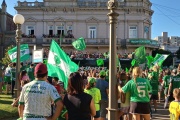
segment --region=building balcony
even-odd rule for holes
[[[85,38],[85,41],[86,45],[91,45],[89,46],[94,45],[94,46],[98,45],[102,45],[105,46],[103,45],[108,46],[109,44],[109,38],[92,38],[94,39],[90,38]],[[50,44],[52,40],[53,39],[54,40],[59,44],[70,46],[71,46],[72,42],[76,41],[75,40],[74,38],[63,38],[61,42],[60,43],[60,38],[47,38],[43,38],[43,44]],[[121,41],[121,39],[117,39],[117,45],[120,45]]]
[[[36,38],[22,38],[21,40],[21,44],[34,44],[32,45],[36,44]]]

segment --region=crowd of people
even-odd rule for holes
[[[90,58],[98,59],[100,58],[104,59],[109,58],[109,53],[107,52],[102,53],[100,52],[92,52],[86,51],[88,52],[75,51],[71,51],[69,54],[67,51],[67,55],[72,59],[79,58],[85,58],[83,59]],[[131,55],[134,53],[125,53],[123,54],[117,53],[117,57],[120,59],[132,59],[133,56]],[[49,49],[45,49],[44,52],[44,58],[47,58],[49,53]]]
[[[36,65],[32,64],[28,66],[24,66],[21,63],[21,71],[19,77],[19,82],[22,88],[21,95],[11,104],[16,107],[18,102],[19,104],[18,106],[20,119],[27,120],[34,118],[41,120],[93,120],[105,120],[107,115],[109,87],[109,70],[103,67],[95,68],[84,69],[84,67],[80,67],[80,68],[77,72],[71,73],[68,79],[68,87],[65,89],[64,83],[58,77],[54,77],[48,76],[48,70],[45,64],[41,63]],[[179,120],[180,116],[180,66],[176,69],[166,69],[160,70],[160,67],[158,65],[154,65],[152,68],[143,70],[139,67],[132,67],[129,71],[125,71],[121,69],[117,68],[117,93],[118,97],[117,104],[119,109],[118,114],[119,120],[127,119],[130,120],[150,120],[150,118],[153,118],[153,113],[158,112],[158,101],[160,102],[165,101],[165,110],[169,104],[170,120]],[[6,86],[6,93],[11,93],[12,97],[14,97],[14,87],[16,79],[15,76],[16,63],[12,63],[4,70],[0,69],[0,93],[2,93],[3,82]]]

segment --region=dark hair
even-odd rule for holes
[[[33,63],[29,66],[33,67],[35,65]]]
[[[171,75],[171,73],[170,69],[166,69],[165,71],[165,75]]]
[[[43,74],[35,74],[35,77],[38,78],[45,78],[43,77],[47,76],[48,73],[47,72]]]
[[[11,65],[14,67],[16,67],[16,63],[15,62]]]
[[[59,80],[58,77],[53,77],[54,80],[57,81]]]
[[[122,72],[120,74],[120,79],[121,81],[126,80],[127,80],[127,77],[126,73]]]
[[[21,71],[20,76],[20,80],[22,80],[23,76],[28,72],[26,70],[22,70],[24,71]]]
[[[19,63],[22,65],[20,66],[23,66],[23,62]]]
[[[83,86],[84,88],[84,83],[82,78],[80,74],[78,73],[80,72],[73,72],[75,73],[71,73],[68,80],[68,89],[67,89],[69,94],[71,95],[75,93],[75,92],[79,94],[83,92],[84,90]]]

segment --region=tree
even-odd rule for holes
[[[8,51],[14,47],[12,46],[8,46],[5,50],[5,56],[1,59],[0,63],[5,64],[3,65],[8,65],[11,61],[9,55],[8,56]]]

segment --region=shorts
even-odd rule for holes
[[[126,114],[130,113],[129,112],[130,107],[121,107],[120,110],[121,111]]]
[[[100,117],[106,118],[106,115],[108,111],[107,112],[108,105],[108,101],[102,100],[100,102]]]
[[[36,115],[32,114],[24,114],[23,116],[23,120],[47,120],[47,118],[43,116]]]
[[[167,95],[168,93],[168,88],[167,86],[164,90],[164,95]]]
[[[169,102],[173,102],[171,101],[175,100],[173,96],[173,93],[170,93],[169,100]]]
[[[11,83],[11,77],[9,76],[5,76],[4,79],[5,82],[7,83]]]
[[[150,100],[158,100],[158,95],[156,95],[152,94]]]
[[[130,102],[130,111],[128,111],[132,114],[143,114],[141,115],[146,114],[150,114],[150,106],[149,102]]]
[[[3,82],[3,80],[1,76],[0,78],[0,82]]]
[[[95,114],[94,118],[99,118],[100,116],[100,110],[98,111],[96,111],[96,116]]]

